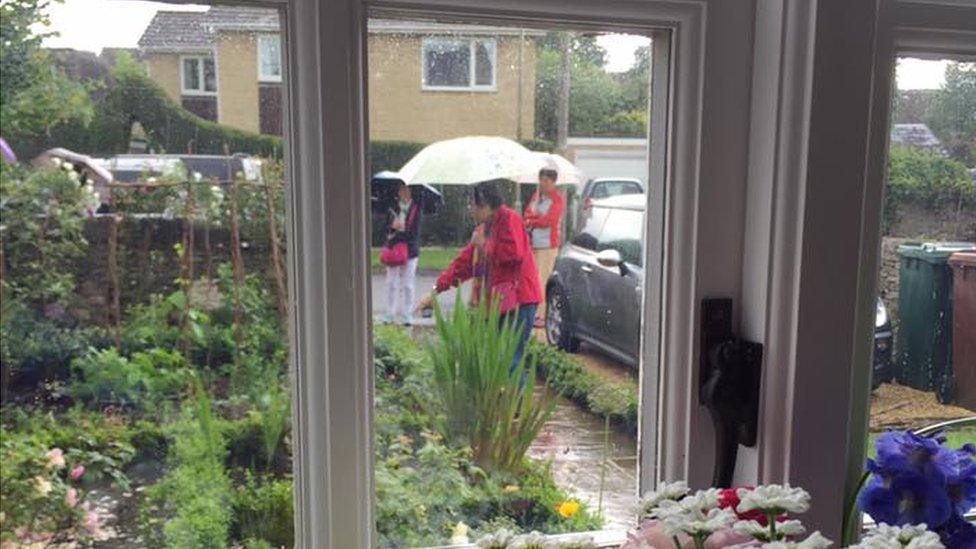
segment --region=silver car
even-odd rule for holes
[[[549,343],[567,351],[576,351],[581,341],[594,345],[613,357],[632,365],[637,364],[640,340],[641,291],[643,283],[643,236],[645,194],[628,194],[593,201],[583,217],[581,229],[561,250],[552,275],[546,284],[546,335]]]

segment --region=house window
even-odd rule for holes
[[[422,43],[423,59],[423,88],[429,90],[495,90],[496,43],[494,39],[425,38]]]
[[[182,77],[182,94],[215,94],[217,90],[215,62],[213,58],[209,56],[189,56],[182,58],[182,65],[181,69]]]
[[[258,36],[258,60],[259,80],[263,82],[280,82],[282,73],[281,50],[280,35],[276,34],[267,34]]]

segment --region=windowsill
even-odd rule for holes
[[[599,530],[597,531],[572,533],[564,534],[557,534],[546,536],[546,540],[554,542],[566,542],[581,541],[585,539],[591,539],[596,548],[603,548],[618,547],[627,540],[627,533],[622,530]],[[431,547],[424,549],[466,549],[478,547],[473,543],[462,545],[447,545]]]
[[[197,97],[215,97],[219,94],[216,92],[209,92],[194,90],[182,90],[181,93],[182,96]]]
[[[259,77],[258,84],[281,84],[282,82],[281,77],[273,78],[275,77]]]
[[[493,86],[489,87],[464,87],[442,86],[422,86],[422,91],[427,92],[433,92],[478,93],[493,93],[497,92],[497,87]]]

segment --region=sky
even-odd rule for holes
[[[174,5],[155,2],[128,0],[66,0],[60,4],[55,3],[50,7],[51,29],[60,35],[46,40],[45,45],[49,47],[71,48],[99,53],[103,47],[131,48],[136,46],[138,39],[158,9],[172,10],[203,11],[207,7],[195,5]],[[915,59],[904,59],[899,62],[897,76],[899,89],[930,89],[942,87],[946,62]],[[621,73],[632,65],[635,48],[647,43],[647,38],[629,35],[603,35],[596,40],[608,51],[608,71]]]

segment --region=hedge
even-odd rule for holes
[[[637,435],[639,399],[637,383],[631,382],[612,382],[583,368],[577,360],[570,355],[555,348],[534,340],[530,340],[527,355],[535,360],[539,375],[545,378],[549,387],[590,412],[600,416],[609,415],[611,422],[624,428],[633,436]]]

